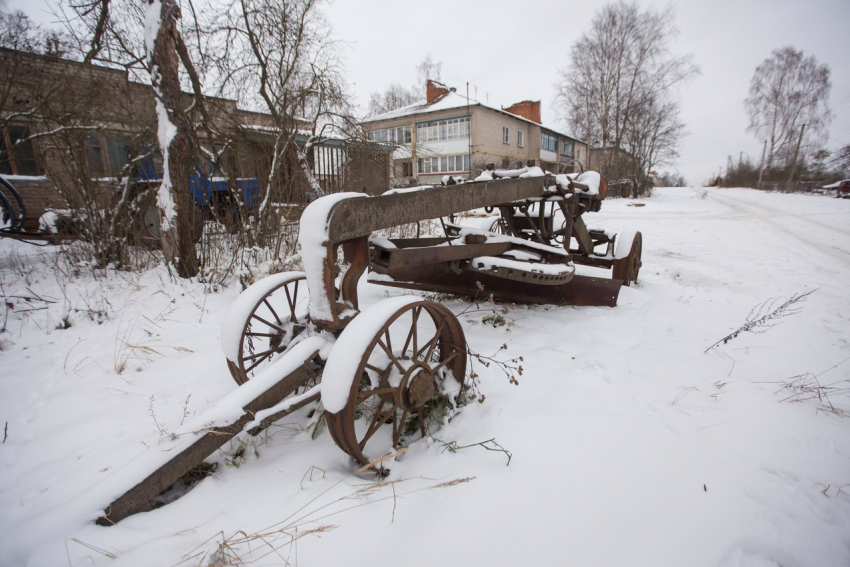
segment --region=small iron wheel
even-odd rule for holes
[[[235,381],[241,385],[263,370],[289,348],[293,340],[305,330],[307,322],[309,298],[308,288],[304,274],[300,272],[289,272],[269,276],[250,286],[237,299],[225,321],[225,326],[242,329],[237,344],[225,344],[228,340],[236,341],[235,335],[223,328],[222,345],[228,358],[228,367]],[[235,360],[231,358],[235,353]]]
[[[506,223],[501,215],[494,217],[484,218],[477,228],[479,228],[487,232],[503,235],[510,235]]]
[[[635,232],[630,243],[625,241],[621,242],[618,236],[617,247],[619,253],[619,247],[625,245],[630,246],[628,255],[620,259],[614,260],[612,278],[623,280],[624,285],[630,286],[632,282],[637,282],[639,273],[642,263],[641,259],[642,251],[642,234],[639,232]]]
[[[349,366],[343,375],[333,377],[340,385],[351,384],[347,403],[341,411],[333,413],[326,409],[326,417],[329,430],[336,444],[361,464],[365,465],[399,446],[401,440],[418,434],[424,436],[435,421],[442,421],[465,395],[466,343],[461,325],[452,312],[440,304],[427,301],[410,301],[386,317],[367,345],[356,368]],[[323,388],[327,388],[330,373],[335,373],[335,354],[347,349],[339,347],[347,342],[346,333],[360,345],[370,338],[354,325],[356,318],[340,336],[328,361],[323,379]],[[368,310],[358,318],[370,317]],[[403,298],[392,298],[384,301],[395,301]]]

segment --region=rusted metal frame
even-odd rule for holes
[[[334,206],[329,214],[328,236],[330,242],[340,242],[362,236],[367,236],[374,231],[419,221],[447,216],[451,213],[524,200],[531,197],[545,195],[546,177],[514,179],[485,182],[475,182],[398,194],[386,195],[365,199],[350,199],[341,201]]]
[[[395,247],[400,248],[420,247],[427,246],[435,246],[446,243],[451,238],[441,237],[426,237],[422,238],[411,238],[389,239],[389,240]],[[376,246],[376,243],[370,243],[371,246]]]
[[[554,186],[557,192],[563,198],[558,203],[565,220],[563,230],[563,241],[562,246],[567,253],[571,253],[571,241],[573,233],[574,218],[576,214],[576,199],[573,180],[569,179],[568,190],[564,190],[557,182]]]
[[[570,253],[570,249],[572,236],[574,202],[574,201],[571,197],[558,202],[559,207],[564,217],[564,226],[558,231],[563,239],[561,244],[566,252]]]
[[[533,234],[536,238],[539,243],[543,244],[549,244],[545,239],[544,241],[544,236],[534,221],[534,220],[529,212],[530,203],[526,202],[525,204],[519,206],[519,211],[524,214],[524,218],[528,223],[531,227]]]
[[[344,302],[350,303],[352,309],[359,310],[359,301],[357,293],[357,283],[369,264],[369,255],[368,238],[364,236],[343,242],[342,245],[344,261],[348,266],[340,284],[341,299]]]
[[[505,225],[508,234],[517,237],[522,237],[520,232],[515,224],[513,215],[515,207],[511,205],[500,205],[498,208],[500,212],[500,215]]]
[[[610,268],[614,265],[614,260],[610,258],[603,258],[590,255],[589,257],[581,254],[575,253],[572,258],[574,263],[588,266],[606,268]]]
[[[546,216],[546,205],[551,204],[553,208],[552,211],[554,213],[554,202],[549,199],[544,199],[539,202],[539,209],[538,218],[541,229],[541,233],[547,244],[554,236],[554,216],[555,215]]]
[[[456,244],[452,246],[430,246],[401,248],[394,250],[381,250],[379,255],[374,259],[375,263],[383,265],[390,269],[429,264],[465,260],[480,256],[493,256],[502,254],[512,248],[511,243],[505,242],[501,243],[467,244]]]
[[[578,215],[574,217],[572,228],[572,234],[577,240],[579,251],[582,255],[589,256],[593,253],[593,243],[588,230],[581,216]]]
[[[492,294],[494,299],[519,303],[588,306],[615,306],[621,285],[619,280],[576,275],[567,283],[556,285],[541,285],[509,280],[484,273],[465,270],[455,272],[440,264],[390,270],[376,267],[375,271],[391,276],[394,281],[373,281],[379,285],[478,298]],[[478,286],[479,282],[485,287],[482,292]]]
[[[212,428],[186,448],[173,456],[170,460],[114,501],[104,510],[104,514],[96,520],[97,524],[104,526],[112,525],[132,514],[152,510],[155,506],[154,498],[231,439],[243,431],[244,426],[254,420],[254,415],[258,412],[272,407],[294,392],[302,385],[311,380],[315,380],[316,376],[308,361],[300,367],[283,378],[244,407],[244,414],[235,422],[227,426]],[[298,407],[293,406],[287,412],[295,411]],[[277,419],[286,413],[278,412]],[[319,353],[315,352],[310,358],[314,357]]]
[[[455,212],[519,201],[535,196],[545,195],[545,189],[549,184],[549,177],[539,177],[464,184],[362,199],[348,199],[337,202],[328,213],[328,235],[323,262],[322,290],[315,290],[315,293],[324,293],[330,306],[331,316],[329,320],[314,319],[313,323],[332,331],[341,330],[347,322],[339,317],[348,306],[335,300],[335,272],[336,248],[347,241],[357,242],[351,253],[351,258],[345,258],[350,266],[343,279],[341,290],[344,300],[357,308],[358,303],[356,281],[365,269],[368,262],[368,247],[366,238],[374,231],[428,219],[443,217]]]

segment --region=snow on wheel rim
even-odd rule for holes
[[[624,286],[630,286],[631,282],[637,282],[639,271],[641,266],[642,242],[642,236],[640,232],[632,230],[626,230],[617,235],[616,242],[612,274],[612,278],[622,280]]]
[[[323,373],[322,397],[329,429],[336,444],[361,464],[370,462],[370,456],[379,456],[396,447],[405,436],[427,431],[429,425],[442,410],[449,411],[463,394],[466,367],[465,340],[459,321],[449,310],[440,304],[409,296],[402,296],[381,301],[362,313],[349,324],[336,343]]]
[[[243,383],[295,343],[307,320],[309,295],[304,272],[284,272],[266,277],[250,286],[239,296],[229,310],[222,325],[221,344],[231,373],[238,384]]]

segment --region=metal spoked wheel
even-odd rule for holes
[[[499,216],[486,219],[484,223],[482,223],[482,228],[488,232],[490,232],[498,234],[511,236],[510,232],[504,219],[500,214]]]
[[[625,286],[630,286],[632,282],[637,282],[639,273],[642,263],[641,259],[642,249],[642,236],[640,232],[631,232],[618,234],[616,242],[615,261],[614,259],[612,278],[623,280]]]
[[[340,336],[325,367],[322,396],[329,429],[336,444],[363,465],[397,447],[404,439],[426,434],[431,425],[446,418],[465,394],[466,346],[462,327],[454,314],[440,304],[406,296],[384,300],[358,316]]]
[[[294,340],[305,330],[308,318],[309,295],[305,275],[301,272],[287,272],[266,277],[246,289],[237,299],[229,311],[222,330],[222,344],[231,374],[236,382],[241,385],[263,370],[291,346]]]

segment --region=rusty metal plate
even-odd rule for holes
[[[369,281],[380,285],[456,295],[473,298],[486,299],[491,293],[496,300],[530,304],[544,304],[586,306],[616,306],[618,295],[622,284],[621,280],[575,275],[568,283],[557,285],[539,285],[505,279],[466,270],[455,271],[442,264],[431,265],[389,270],[373,265],[371,271],[392,277],[393,281]],[[482,291],[478,286],[478,281],[484,286]]]

